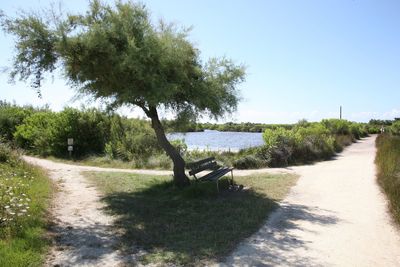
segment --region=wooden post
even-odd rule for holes
[[[342,106],[340,106],[340,121],[342,118]]]

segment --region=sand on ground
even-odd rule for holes
[[[372,266],[400,266],[400,231],[394,224],[387,208],[387,200],[377,184],[374,160],[376,151],[375,146],[375,136],[371,136],[350,146],[334,160],[321,162],[314,165],[294,167],[289,169],[301,175],[299,180],[277,210],[271,215],[263,227],[255,234],[240,244],[236,250],[220,266]]]
[[[234,174],[238,176],[260,173],[299,173],[301,178],[281,204],[280,208],[272,214],[259,231],[239,245],[221,266],[400,266],[400,232],[393,224],[387,208],[387,201],[376,183],[374,159],[375,155],[374,136],[365,139],[349,147],[334,160],[322,162],[312,165],[279,169],[235,170]],[[104,213],[105,204],[100,201],[101,196],[80,173],[86,171],[121,172],[158,175],[172,175],[171,171],[149,170],[131,170],[71,165],[25,156],[25,160],[49,171],[51,176],[60,186],[60,190],[56,194],[52,211],[55,222],[53,229],[57,237],[46,262],[47,266],[110,266],[135,265],[135,255],[123,256],[118,249],[118,234],[113,232],[112,225],[115,218]]]

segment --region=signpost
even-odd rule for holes
[[[73,138],[68,138],[67,141],[68,147],[69,157],[73,156],[72,155],[73,147],[73,142],[74,142]]]

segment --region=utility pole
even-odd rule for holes
[[[340,121],[342,118],[342,106],[340,106]]]

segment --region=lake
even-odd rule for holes
[[[189,150],[198,149],[203,150],[205,149],[215,151],[233,151],[235,152],[241,149],[252,147],[262,146],[264,142],[262,138],[262,133],[234,132],[222,132],[214,130],[206,130],[203,132],[173,133],[166,135],[169,140],[185,139],[184,140],[187,145]]]

